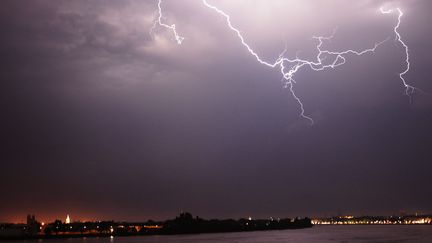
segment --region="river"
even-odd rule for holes
[[[63,239],[56,239],[36,240],[30,242],[47,243],[156,243],[160,242],[173,243],[205,242],[218,243],[226,242],[237,243],[251,243],[294,242],[306,242],[310,243],[319,242],[329,242],[333,243],[338,242],[432,242],[432,225],[422,225],[372,226],[359,226],[316,226],[312,228],[295,230],[266,231],[248,232],[187,235],[159,236],[140,236],[124,237],[102,238],[85,238]],[[25,241],[9,241],[9,243],[16,243]]]

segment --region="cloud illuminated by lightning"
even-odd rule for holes
[[[232,24],[230,16],[220,9],[204,0],[201,1],[205,6],[214,11],[224,18],[230,30],[236,34],[241,43],[252,56],[262,65],[272,68],[277,68],[281,73],[284,83],[284,87],[288,88],[294,99],[298,102],[300,110],[300,117],[308,120],[313,126],[314,122],[312,118],[305,114],[304,106],[301,100],[296,94],[294,88],[295,81],[294,78],[295,74],[304,67],[308,67],[315,71],[321,71],[329,69],[334,69],[346,63],[346,57],[349,55],[361,56],[367,53],[373,53],[377,48],[380,45],[387,40],[375,43],[373,47],[359,51],[357,50],[350,49],[342,51],[334,51],[323,49],[324,42],[332,39],[335,33],[328,37],[322,36],[313,37],[317,42],[316,48],[317,52],[316,60],[308,60],[297,57],[291,59],[284,56],[286,49],[282,52],[276,60],[272,62],[267,61],[260,57],[259,55],[246,41],[239,30]],[[409,71],[410,67],[408,47],[402,40],[401,36],[398,31],[403,13],[398,7],[397,10],[399,14],[397,25],[393,28],[396,35],[396,40],[404,46],[406,53],[406,59],[407,67],[403,72],[399,74],[401,80],[406,88],[406,94],[411,95],[414,91],[414,87],[408,84],[404,78],[404,75]],[[170,30],[171,30],[178,44],[181,44],[184,39],[184,37],[179,36],[174,25],[168,25],[162,22],[162,13],[161,4],[162,0],[158,0],[158,17],[155,21],[152,30],[154,29],[157,24]],[[381,7],[380,11],[384,14],[392,13],[393,10],[386,10]],[[329,63],[323,61],[328,60],[334,60]]]
[[[346,61],[346,55],[353,54],[359,56],[370,52],[374,52],[375,50],[382,42],[376,43],[374,47],[360,51],[353,50],[335,51],[323,50],[322,46],[325,40],[330,40],[334,36],[326,37],[314,37],[318,42],[316,47],[318,52],[317,54],[316,61],[305,60],[298,57],[291,59],[284,57],[285,51],[281,53],[278,59],[272,63],[265,61],[258,55],[256,51],[252,49],[241,34],[239,30],[232,25],[229,15],[215,6],[210,4],[206,0],[202,0],[205,6],[215,11],[219,14],[224,17],[229,28],[236,33],[242,44],[257,61],[262,64],[272,68],[279,68],[283,78],[285,81],[285,87],[289,89],[292,95],[299,105],[301,111],[300,116],[310,121],[311,125],[314,123],[313,119],[305,114],[304,106],[300,98],[296,94],[294,90],[294,82],[295,84],[294,76],[301,68],[308,67],[316,71],[321,71],[327,69],[333,69],[345,63]],[[323,56],[332,57],[334,61],[329,64],[323,64],[325,57]]]
[[[411,96],[414,92],[416,88],[412,86],[407,83],[404,77],[410,70],[410,60],[409,49],[407,45],[402,39],[400,34],[398,30],[399,30],[401,22],[401,18],[402,18],[404,14],[400,8],[392,9],[384,9],[384,7],[380,8],[381,13],[386,14],[390,14],[394,12],[395,11],[397,11],[398,15],[398,19],[397,24],[394,28],[394,30],[396,41],[398,41],[404,48],[406,56],[405,63],[406,61],[406,67],[403,71],[403,72],[399,73],[399,76],[402,82],[406,89],[405,91],[406,95]]]

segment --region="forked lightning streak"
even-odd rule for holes
[[[201,2],[208,8],[212,10],[224,18],[230,30],[234,32],[247,51],[255,58],[257,62],[267,67],[279,69],[284,81],[284,87],[288,89],[299,105],[301,118],[308,120],[312,126],[315,122],[311,117],[305,114],[305,109],[302,101],[296,94],[294,88],[295,81],[294,78],[295,74],[304,67],[308,67],[315,71],[321,71],[336,68],[346,63],[346,59],[348,55],[353,55],[360,56],[369,53],[373,53],[377,48],[387,40],[375,43],[373,47],[362,50],[355,50],[351,49],[340,51],[334,51],[323,49],[324,42],[333,39],[334,33],[330,36],[317,36],[313,38],[317,41],[316,47],[317,51],[316,60],[308,60],[297,57],[291,59],[284,56],[286,51],[285,49],[277,59],[271,62],[264,60],[246,41],[239,30],[232,24],[230,16],[220,9],[204,0]],[[408,47],[403,41],[398,31],[403,13],[398,7],[397,10],[399,14],[397,24],[394,28],[396,39],[405,47],[407,68],[399,75],[406,89],[405,94],[410,95],[414,92],[415,88],[407,83],[403,76],[410,70]],[[162,0],[158,0],[158,16],[154,23],[151,32],[158,25],[170,30],[178,44],[181,44],[184,38],[178,34],[174,24],[170,25],[166,24],[162,21],[162,10],[161,6]],[[392,13],[393,10],[385,10],[381,7],[380,11],[384,14]],[[333,60],[329,62],[323,62],[328,59]]]

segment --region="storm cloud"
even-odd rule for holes
[[[20,221],[29,212],[49,221],[70,214],[75,218],[128,220],[165,219],[185,210],[204,217],[282,217],[331,215],[343,213],[360,214],[390,214],[400,212],[431,212],[432,191],[430,185],[432,130],[432,85],[429,78],[432,46],[430,0],[398,1],[344,1],[340,0],[304,1],[210,1],[231,15],[233,23],[257,52],[268,61],[275,60],[286,45],[288,57],[300,56],[311,59],[316,55],[316,35],[330,35],[337,26],[336,36],[325,47],[331,50],[371,48],[377,42],[391,38],[373,54],[348,57],[345,65],[334,70],[319,72],[304,69],[296,75],[295,91],[304,103],[306,111],[317,123],[313,126],[299,116],[298,104],[283,86],[279,72],[259,64],[245,49],[221,17],[196,0],[179,1],[163,0],[164,21],[175,26],[185,39],[182,45],[177,45],[170,31],[157,26],[150,35],[157,8],[157,1],[122,0],[92,1],[4,0],[0,9],[0,106],[2,113],[0,121],[1,162],[0,179],[0,221]],[[400,30],[410,49],[412,68],[406,77],[409,83],[423,91],[416,92],[410,101],[398,76],[404,68],[404,49],[393,39],[397,15],[381,15],[378,8],[383,5],[402,8],[405,12]]]

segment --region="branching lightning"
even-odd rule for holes
[[[182,44],[184,37],[180,36],[177,32],[175,24],[169,25],[163,22],[162,20],[163,16],[162,14],[162,10],[161,3],[162,5],[162,0],[158,0],[158,16],[157,18],[153,24],[152,28],[150,30],[150,35],[156,27],[156,25],[166,28],[172,31],[173,34],[178,45]]]
[[[395,39],[397,41],[404,47],[406,57],[405,61],[406,63],[406,67],[400,74],[399,72],[399,76],[402,82],[406,89],[405,91],[406,95],[411,96],[414,92],[417,89],[413,86],[409,85],[406,81],[404,77],[410,70],[410,60],[409,49],[406,43],[403,41],[399,32],[400,24],[401,24],[401,20],[404,14],[400,8],[393,9],[389,9],[387,10],[382,7],[380,9],[381,13],[386,14],[390,14],[394,12],[396,10],[398,14],[398,18],[397,25],[394,27]]]
[[[375,51],[378,46],[384,42],[376,43],[373,48],[366,49],[361,51],[352,50],[336,51],[323,50],[322,48],[324,41],[332,39],[334,34],[328,37],[321,37],[323,36],[314,37],[318,42],[316,47],[318,52],[317,54],[316,61],[305,60],[298,57],[292,59],[284,57],[286,51],[285,49],[273,63],[265,61],[258,55],[256,51],[252,49],[241,34],[239,30],[232,25],[229,15],[215,6],[208,3],[207,0],[202,0],[205,6],[215,11],[219,14],[224,17],[229,28],[236,33],[242,44],[257,61],[262,64],[272,68],[279,68],[280,71],[285,82],[285,87],[289,89],[292,95],[299,105],[301,111],[300,116],[308,120],[313,124],[314,120],[305,114],[304,106],[300,98],[296,94],[294,88],[295,81],[294,76],[301,68],[308,67],[315,71],[322,71],[326,69],[333,69],[346,63],[346,55],[353,54],[358,56]],[[329,57],[333,57],[333,61],[329,64],[324,64],[323,60]]]
[[[229,15],[217,7],[207,2],[207,0],[202,0],[202,3],[208,8],[214,11],[224,18],[230,30],[234,32],[244,47],[256,60],[259,63],[270,68],[278,69],[281,73],[284,83],[284,87],[288,89],[299,105],[301,118],[308,120],[312,126],[315,122],[311,117],[305,114],[305,109],[301,100],[297,95],[294,89],[295,80],[294,79],[295,74],[300,70],[307,67],[315,71],[323,71],[329,69],[334,69],[346,63],[347,56],[352,55],[360,56],[369,53],[373,53],[382,44],[388,39],[376,43],[373,47],[362,50],[356,50],[350,49],[342,51],[334,51],[323,49],[324,42],[331,40],[335,34],[335,30],[331,36],[317,36],[313,37],[317,42],[316,49],[317,51],[316,60],[308,60],[299,58],[297,54],[295,58],[288,58],[284,56],[286,52],[286,48],[275,61],[271,62],[264,60],[246,41],[239,30],[232,23]],[[397,9],[399,14],[397,24],[394,29],[396,40],[404,46],[406,54],[406,62],[407,66],[405,70],[399,74],[400,77],[406,89],[406,94],[410,95],[414,92],[415,88],[407,83],[403,76],[410,70],[408,46],[403,42],[400,34],[398,31],[403,13],[398,7]],[[158,0],[158,17],[155,21],[152,30],[158,25],[171,30],[178,44],[181,44],[185,37],[179,36],[174,25],[168,25],[162,22],[162,13],[161,4],[162,0]],[[381,8],[382,14],[388,14],[393,12],[393,10],[385,10]]]

